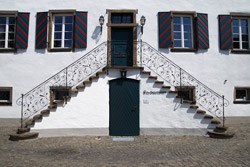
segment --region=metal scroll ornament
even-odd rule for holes
[[[47,80],[27,93],[23,97],[23,116],[24,120],[28,118],[41,110],[49,105],[50,101],[50,86],[67,86],[72,87],[76,86],[106,66],[107,62],[107,44],[108,43],[104,42],[88,53],[76,61]],[[22,105],[22,100],[20,97],[17,101],[17,105]]]
[[[145,66],[154,72],[170,84],[170,85],[175,86],[194,86],[195,88],[196,103],[197,103],[208,111],[214,115],[218,117],[221,117],[223,113],[223,97],[209,88],[199,81],[194,77],[174,63],[163,55],[161,53],[145,42],[141,42],[137,44],[138,52],[138,59],[138,63],[141,63],[142,66]],[[224,102],[224,106],[228,106],[229,105],[229,101],[225,99]]]

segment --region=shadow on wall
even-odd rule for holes
[[[92,34],[91,38],[96,41],[96,45],[98,43],[101,37],[101,27],[100,26],[96,26],[96,27]]]

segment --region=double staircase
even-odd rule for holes
[[[45,115],[49,115],[52,109],[56,109],[58,104],[65,103],[73,94],[77,94],[79,89],[85,89],[86,84],[91,84],[93,79],[98,79],[100,75],[106,75],[108,69],[106,68],[107,64],[107,43],[104,42],[73,63],[27,93],[17,100],[17,104],[21,105],[22,117],[21,119],[22,125],[15,134],[10,135],[10,140],[17,141],[27,139],[37,138],[39,134],[38,133],[30,132],[30,126],[34,126],[36,121],[41,121]],[[235,134],[229,133],[224,125],[224,107],[228,106],[230,102],[203,84],[191,75],[163,55],[161,53],[145,42],[140,41],[137,45],[137,63],[141,70],[141,75],[148,75],[148,79],[153,80],[155,84],[160,84],[162,89],[167,89],[169,94],[175,94],[175,98],[182,99],[181,102],[185,104],[189,104],[190,109],[196,110],[196,114],[203,115],[203,119],[210,120],[210,123],[216,125],[216,128],[211,131],[209,129],[207,133],[210,137],[219,138],[231,138]],[[178,96],[178,89],[174,89],[177,87],[181,87],[185,86],[195,86],[196,102],[184,100]],[[68,96],[64,96],[64,100],[56,101],[51,100],[50,93],[50,86],[62,86],[70,89]],[[172,86],[165,86],[163,82],[167,83]],[[162,80],[158,80],[159,77]]]

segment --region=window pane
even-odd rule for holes
[[[8,48],[14,48],[14,41],[8,41]]]
[[[180,24],[181,22],[180,17],[174,17],[173,22],[174,23]]]
[[[56,25],[55,26],[55,31],[62,31],[62,24],[58,24]]]
[[[0,100],[8,100],[9,102],[10,98],[10,92],[8,91],[0,91]]]
[[[189,17],[184,17],[183,19],[183,23],[186,24],[191,24],[191,18]]]
[[[62,39],[62,33],[60,32],[56,32],[54,38],[57,39]]]
[[[233,48],[239,49],[239,42],[233,42]]]
[[[15,24],[15,17],[9,17],[9,24]]]
[[[174,25],[174,31],[181,31],[181,25]]]
[[[184,31],[189,32],[191,32],[191,25],[184,25]]]
[[[72,39],[72,32],[65,32],[65,39]]]
[[[8,39],[9,39],[12,40],[10,39],[14,40],[14,33],[9,33],[8,35]]]
[[[184,33],[184,39],[189,39],[190,41],[191,37],[191,33]]]
[[[0,24],[6,24],[6,17],[0,17]]]
[[[9,25],[9,32],[14,32],[14,25]]]
[[[233,33],[239,33],[239,28],[237,27],[233,27]]]
[[[73,28],[71,27],[73,27],[72,24],[66,24],[65,27],[65,31],[72,31]]]
[[[242,98],[246,97],[246,90],[236,90],[236,99],[244,99]]]
[[[174,33],[174,39],[181,39],[181,33]]]
[[[0,41],[0,48],[4,48],[5,46],[5,41]]]
[[[247,20],[245,19],[241,19],[241,26],[247,26]]]
[[[188,41],[184,41],[184,47],[192,48],[191,47],[192,44],[191,41],[187,40]]]
[[[1,40],[5,40],[5,33],[0,33],[0,38]]]
[[[249,45],[248,42],[243,42],[242,44],[242,48],[245,49],[249,49]]]
[[[71,16],[66,16],[65,19],[65,23],[73,23],[73,17]]]
[[[242,34],[247,34],[247,27],[241,27]]]
[[[61,40],[55,40],[54,43],[54,47],[61,47]]]
[[[62,16],[56,16],[55,19],[55,23],[62,23]]]
[[[174,40],[174,47],[181,47],[181,41],[179,40]]]
[[[3,25],[0,25],[0,32],[5,32],[6,28],[5,27],[7,26]]]
[[[234,34],[233,37],[233,41],[239,41],[239,34]]]
[[[242,35],[242,41],[248,41],[248,35]]]
[[[64,46],[67,47],[72,47],[72,40],[65,40],[64,42]]]
[[[235,19],[233,19],[232,22],[233,22],[233,26],[239,26],[239,20]]]

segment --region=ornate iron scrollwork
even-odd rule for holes
[[[23,115],[24,121],[36,113],[40,111],[45,107],[49,105],[50,101],[50,86],[68,86],[73,87],[77,85],[85,80],[90,76],[94,74],[106,66],[107,62],[107,44],[108,43],[104,42],[70,65],[56,74],[27,93],[23,97]],[[16,100],[18,105],[22,105],[22,97]]]

